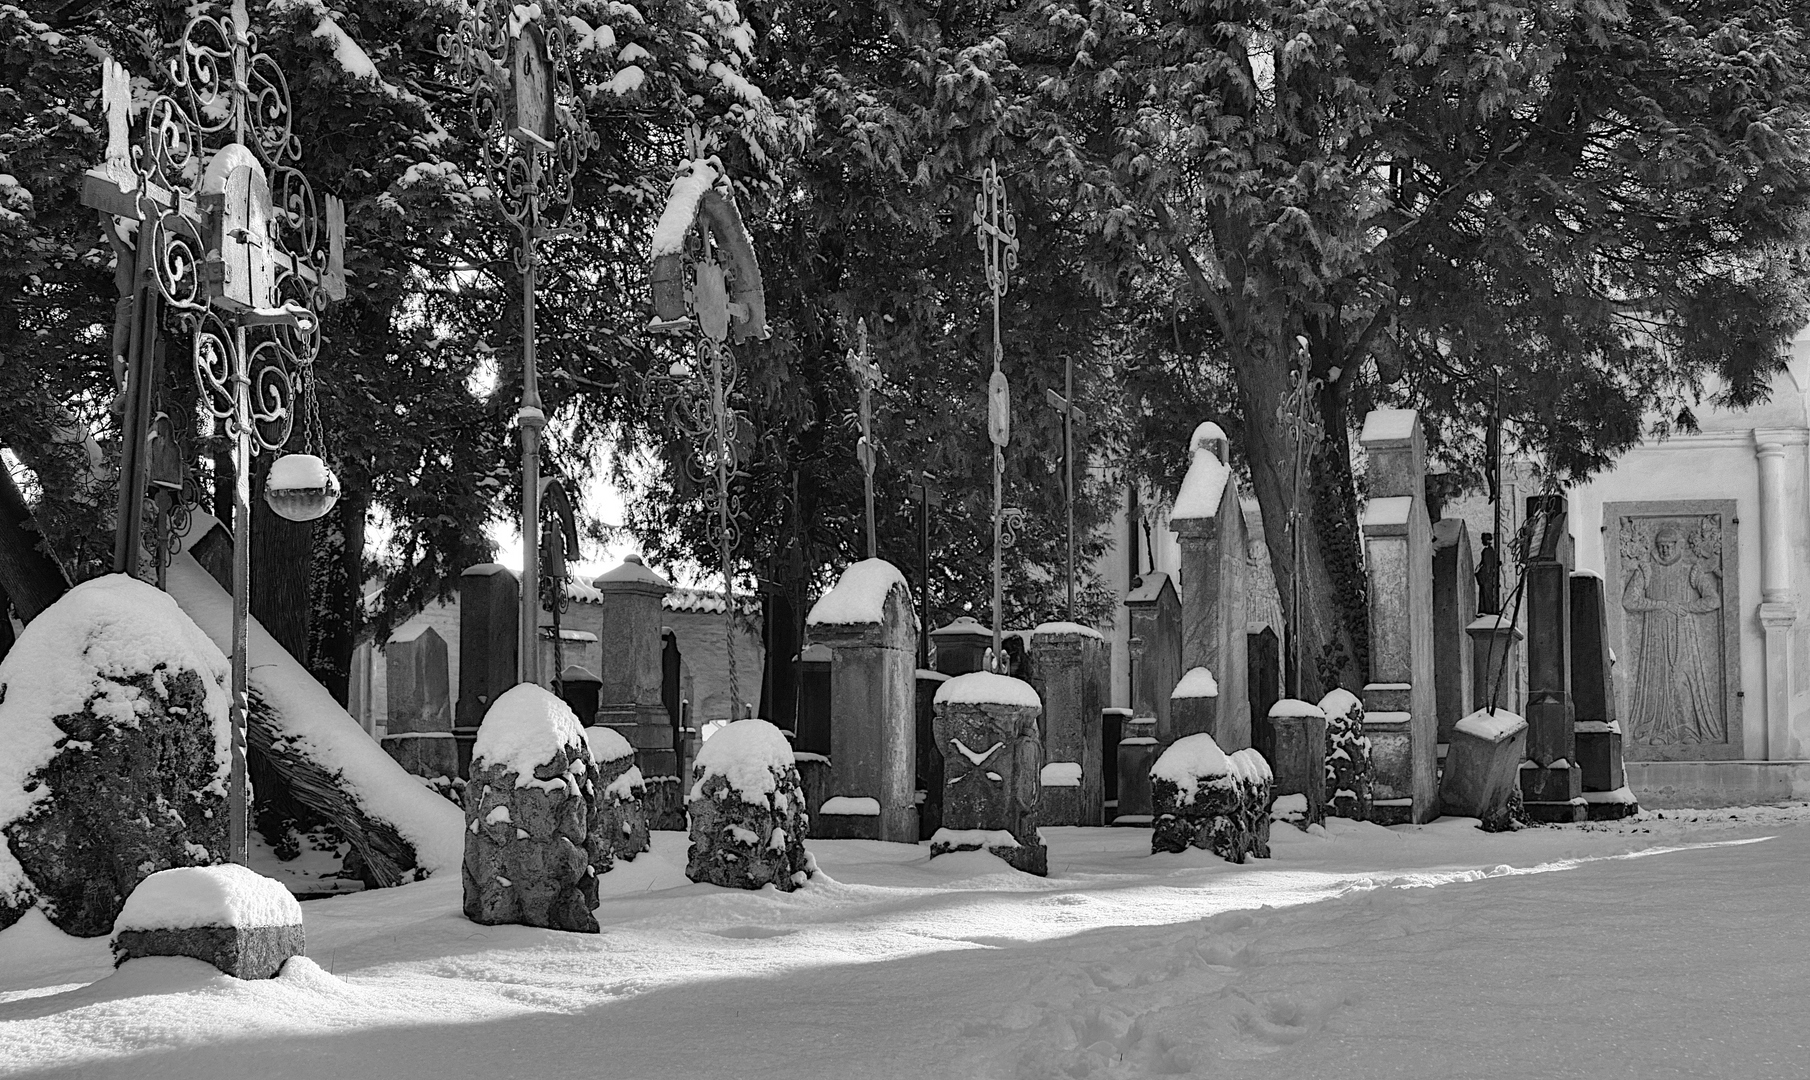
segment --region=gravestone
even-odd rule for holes
[[[472,749],[479,725],[494,699],[518,683],[518,669],[519,581],[514,573],[497,563],[475,565],[464,571],[459,580],[459,687],[454,730],[458,759],[458,776],[467,777]]]
[[[812,825],[813,836],[915,843],[919,840],[916,801],[916,664],[918,624],[908,582],[897,568],[882,559],[868,559],[847,567],[835,587],[818,599],[806,620],[807,637],[831,650],[831,791]]]
[[[1622,726],[1627,760],[1641,761],[1744,759],[1741,664],[1741,622],[1737,501],[1730,499],[1605,503],[1603,510],[1609,638],[1616,656],[1617,715]]]
[[[1132,709],[1134,716],[1152,718],[1156,729],[1165,733],[1170,730],[1170,692],[1182,676],[1181,603],[1170,574],[1153,572],[1143,576],[1124,601],[1128,614]]]
[[[1127,725],[1133,717],[1132,710],[1119,707],[1104,707],[1101,711],[1101,757],[1103,777],[1104,820],[1110,822],[1116,813],[1118,797],[1118,770],[1116,766],[1119,745],[1125,734]]]
[[[915,672],[916,695],[915,768],[915,797],[918,802],[919,840],[927,840],[942,826],[943,760],[936,747],[934,732],[934,700],[936,692],[951,676],[931,670],[919,669]]]
[[[1269,858],[1270,819],[1273,777],[1267,763],[1249,747],[1226,755],[1208,734],[1199,733],[1181,738],[1166,749],[1150,770],[1154,816],[1151,852],[1181,852],[1190,846],[1210,851],[1229,862],[1242,863],[1252,857]]]
[[[1418,414],[1412,410],[1378,409],[1367,415],[1360,442],[1368,456],[1369,497],[1362,524],[1369,581],[1370,681],[1364,688],[1365,730],[1371,744],[1375,774],[1371,820],[1384,824],[1421,823],[1437,816],[1437,719],[1434,674],[1431,529],[1424,503],[1425,450]]]
[[[1572,548],[1564,496],[1531,496],[1527,501],[1528,518],[1534,522],[1534,546],[1524,572],[1524,593],[1528,617],[1527,644],[1528,690],[1526,708],[1528,761],[1521,768],[1521,792],[1527,815],[1533,821],[1546,823],[1582,821],[1586,812],[1581,796],[1581,771],[1575,761],[1575,720],[1570,690],[1570,583]]]
[[[691,831],[686,874],[690,881],[751,890],[771,886],[786,893],[805,885],[815,865],[802,843],[807,828],[805,803],[791,748],[782,731],[764,720],[750,718],[729,723],[703,743],[693,765],[686,800]]]
[[[644,564],[639,555],[629,554],[621,565],[597,577],[592,584],[600,596],[601,618],[599,624],[600,689],[595,724],[617,730],[636,750],[637,763],[646,779],[678,776],[678,752],[674,739],[671,716],[664,701],[663,630],[662,600],[671,590],[671,584]]]
[[[1191,463],[1171,511],[1170,527],[1178,536],[1181,550],[1180,587],[1183,676],[1206,669],[1219,686],[1218,694],[1172,697],[1170,731],[1158,730],[1158,739],[1168,741],[1201,732],[1209,733],[1226,753],[1251,746],[1246,640],[1250,565],[1247,533],[1234,475],[1229,466],[1229,441],[1216,423],[1199,424],[1190,439]]]
[[[1117,749],[1118,805],[1112,824],[1116,826],[1149,827],[1153,820],[1149,774],[1162,748],[1155,734],[1155,719],[1151,717],[1129,718],[1125,723],[1124,732]]]
[[[934,647],[934,668],[938,671],[952,677],[984,670],[985,653],[992,648],[992,630],[971,616],[960,616],[947,625],[930,632],[930,636]]]
[[[1575,720],[1575,759],[1581,770],[1581,787],[1589,820],[1620,819],[1638,811],[1638,803],[1625,787],[1623,732],[1618,721],[1608,636],[1604,579],[1589,571],[1575,571],[1571,576],[1571,611],[1570,615],[1573,701]]]
[[[275,978],[290,957],[305,955],[305,935],[301,907],[285,886],[242,865],[226,864],[165,869],[149,875],[132,891],[114,924],[111,946],[116,966],[141,957],[186,956],[209,963],[223,973],[242,980]]]
[[[1327,804],[1326,777],[1327,719],[1324,710],[1309,702],[1293,699],[1282,699],[1272,705],[1268,717],[1274,733],[1273,756],[1269,758],[1273,777],[1273,794],[1278,798],[1289,795],[1301,796],[1305,803],[1300,821],[1301,828],[1324,822]]]
[[[1472,710],[1498,708],[1520,715],[1521,699],[1519,684],[1519,647],[1524,635],[1508,613],[1480,613],[1465,629],[1471,640],[1472,662],[1472,689],[1470,703]]]
[[[399,632],[384,646],[388,708],[383,748],[410,773],[423,777],[456,776],[460,772],[449,691],[448,652],[444,639],[433,628],[418,623]]]
[[[1324,695],[1318,705],[1327,722],[1324,771],[1328,813],[1360,822],[1370,820],[1373,804],[1374,769],[1369,738],[1365,733],[1363,704],[1357,696],[1342,688],[1335,688]]]
[[[1505,711],[1477,710],[1454,725],[1440,787],[1442,809],[1445,814],[1478,818],[1484,831],[1506,831],[1515,827],[1519,807],[1518,790],[1520,767],[1525,749],[1527,725],[1521,717]]]
[[[1281,672],[1280,641],[1273,627],[1264,626],[1259,632],[1247,634],[1248,678],[1247,682],[1252,721],[1252,746],[1267,760],[1274,760],[1275,744],[1274,728],[1270,721],[1270,709],[1280,698]]]
[[[1478,611],[1477,583],[1465,521],[1453,518],[1432,523],[1433,569],[1433,642],[1438,742],[1447,743],[1455,723],[1470,712],[1473,650],[1466,632]]]
[[[1031,632],[1029,650],[1030,681],[1042,703],[1045,764],[1040,774],[1043,788],[1039,822],[1052,825],[1102,826],[1104,805],[1103,763],[1100,753],[1100,724],[1110,660],[1107,645],[1097,631],[1073,622],[1044,623]]]
[[[831,652],[826,646],[816,644],[808,646],[799,653],[796,665],[799,675],[796,736],[794,746],[796,752],[813,754],[828,758],[831,747]]]
[[[597,675],[587,668],[576,665],[568,665],[560,674],[558,686],[560,696],[582,723],[595,719],[601,682]]]
[[[1042,705],[1034,689],[1022,680],[987,672],[975,672],[950,679],[936,692],[934,728],[937,744],[944,757],[944,826],[931,838],[931,857],[956,851],[985,849],[1022,871],[1041,876],[1047,874],[1047,849],[1038,830],[1043,752],[1039,724]]]

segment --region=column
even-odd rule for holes
[[[1766,740],[1762,760],[1786,760],[1801,752],[1792,746],[1790,735],[1790,708],[1793,667],[1790,644],[1797,614],[1790,576],[1789,540],[1789,510],[1785,494],[1785,446],[1779,442],[1763,441],[1764,433],[1755,431],[1759,475],[1762,565],[1762,600],[1758,614],[1765,636],[1765,692],[1764,701]]]

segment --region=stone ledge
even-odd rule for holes
[[[1732,760],[1724,761],[1624,761],[1625,782],[1645,809],[1700,808],[1777,803],[1810,800],[1810,760],[1770,761]]]

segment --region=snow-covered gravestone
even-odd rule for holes
[[[167,594],[126,575],[109,575],[80,584],[27,625],[0,666],[0,930],[40,903],[57,928],[79,937],[108,934],[133,888],[155,870],[217,862],[228,853],[226,784],[230,766],[229,669],[226,658]]]
[[[643,777],[637,766],[633,747],[615,729],[593,726],[584,731],[591,755],[596,793],[591,805],[590,846],[606,863],[598,871],[607,871],[615,857],[630,861],[650,848],[651,843],[646,813],[642,800],[645,788]]]
[[[1375,781],[1371,820],[1384,824],[1421,823],[1437,816],[1437,711],[1434,673],[1431,527],[1425,502],[1425,448],[1418,415],[1414,410],[1380,409],[1368,413],[1360,440],[1368,458],[1369,497],[1362,524],[1369,581],[1370,681],[1363,689],[1367,734],[1372,743]]]
[[[1205,670],[1216,683],[1215,695],[1170,696],[1170,731],[1157,731],[1163,743],[1201,732],[1213,735],[1218,746],[1238,749],[1251,746],[1251,722],[1247,689],[1247,618],[1250,566],[1247,531],[1234,476],[1229,465],[1229,442],[1219,425],[1207,421],[1196,428],[1190,440],[1191,462],[1171,511],[1170,526],[1178,535],[1181,550],[1180,583],[1183,682],[1196,670]]]
[[[586,736],[566,703],[540,686],[521,683],[495,699],[477,733],[465,796],[466,838],[462,870],[463,910],[468,918],[485,925],[516,924],[587,933],[600,930],[593,913],[598,901],[597,873],[611,868],[612,839],[592,834],[593,804],[598,795]]]
[[[1093,629],[1070,621],[1040,624],[1031,634],[1029,650],[1030,681],[1043,705],[1043,731],[1046,761],[1041,774],[1040,823],[1052,825],[1097,826],[1103,824],[1104,788],[1101,730],[1109,657],[1104,639]]]
[[[803,886],[816,866],[802,843],[810,824],[791,747],[782,731],[763,719],[739,720],[720,729],[703,742],[692,768],[688,804],[691,842],[686,874],[692,881],[744,889],[756,889],[771,885],[784,892]]]
[[[1479,818],[1484,831],[1505,831],[1514,827],[1514,818],[1520,815],[1519,775],[1529,725],[1519,716],[1505,711],[1482,709],[1463,718],[1452,728],[1440,789],[1443,814]]]
[[[987,672],[975,672],[950,679],[936,692],[933,730],[944,761],[943,827],[931,838],[931,856],[957,851],[986,849],[1019,870],[1039,875],[1047,874],[1047,851],[1038,828],[1042,783],[1043,749],[1038,725],[1042,706],[1035,689],[1022,680]]]
[[[1370,754],[1370,743],[1364,729],[1365,717],[1363,705],[1357,696],[1342,688],[1335,688],[1322,698],[1318,705],[1326,718],[1325,785],[1328,801],[1328,812],[1335,816],[1361,821],[1369,821],[1374,771]]]
[[[1325,764],[1327,723],[1325,713],[1312,703],[1296,699],[1282,699],[1272,706],[1268,715],[1274,735],[1273,786],[1277,798],[1293,796],[1300,806],[1300,819],[1291,819],[1302,828],[1323,822],[1326,809]]]
[[[136,887],[118,917],[111,946],[117,966],[135,958],[158,956],[188,956],[212,964],[223,973],[240,979],[266,979],[276,976],[288,958],[304,954],[304,928],[300,906],[284,885],[240,865],[174,868],[153,873]]]
[[[1272,774],[1263,757],[1247,747],[1227,756],[1209,734],[1202,733],[1181,738],[1165,750],[1150,771],[1154,815],[1152,852],[1180,852],[1191,846],[1207,850],[1232,863],[1242,863],[1249,857],[1269,857],[1269,827],[1272,802]]]
[[[819,598],[806,619],[808,640],[831,649],[831,775],[828,798],[818,811],[814,836],[916,843],[919,837],[915,789],[917,619],[908,582],[897,568],[882,559],[867,559],[847,567],[835,587]]]

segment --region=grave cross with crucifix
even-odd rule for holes
[[[863,317],[857,323],[854,344],[847,356],[847,363],[855,378],[859,394],[859,421],[861,436],[857,446],[857,456],[863,468],[865,483],[865,508],[866,552],[868,560],[878,558],[874,502],[874,475],[876,463],[876,451],[872,436],[871,394],[884,380],[878,363],[871,356],[866,324]]]
[[[1065,475],[1064,489],[1067,508],[1067,582],[1066,619],[1072,623],[1075,619],[1076,570],[1075,565],[1075,505],[1074,426],[1087,422],[1086,414],[1074,402],[1074,365],[1072,355],[1065,359],[1065,379],[1064,392],[1059,394],[1052,388],[1046,389],[1046,401],[1063,417],[1063,435]]]

